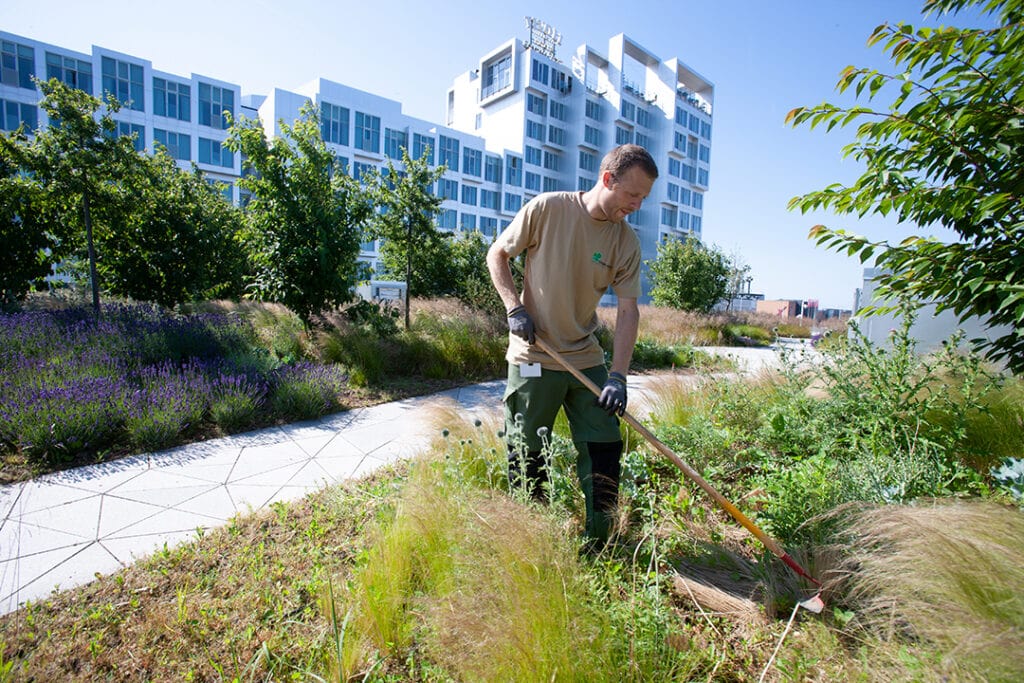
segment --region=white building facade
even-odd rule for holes
[[[211,181],[223,183],[224,194],[237,202],[236,182],[240,172],[240,159],[221,146],[227,135],[228,119],[221,113],[226,110],[238,116],[241,96],[239,85],[200,75],[180,76],[155,70],[150,61],[93,45],[91,54],[78,52],[0,31],[1,70],[0,77],[0,130],[15,131],[22,122],[30,130],[47,125],[46,115],[38,105],[41,96],[32,79],[47,80],[52,77],[102,99],[110,92],[121,102],[121,109],[114,115],[120,135],[135,135],[136,150],[151,150],[160,144],[185,168],[195,162]]]
[[[232,116],[259,116],[269,136],[280,134],[279,121],[295,120],[305,102],[312,101],[320,111],[322,136],[356,179],[371,168],[383,168],[389,161],[401,169],[401,148],[417,159],[427,152],[431,163],[447,169],[434,191],[445,199],[437,223],[444,230],[478,231],[493,238],[526,202],[543,191],[589,189],[596,181],[601,157],[616,145],[631,142],[647,147],[658,164],[661,176],[642,210],[628,217],[641,239],[644,261],[655,258],[658,242],[672,236],[702,235],[703,198],[709,182],[713,85],[677,59],[664,61],[621,33],[609,40],[606,53],[582,44],[566,66],[552,52],[512,39],[483,56],[476,67],[456,78],[447,94],[446,121],[442,125],[404,115],[400,103],[321,78],[292,90],[277,89],[266,95],[242,95],[239,85],[200,75],[180,76],[155,70],[150,61],[95,46],[86,54],[1,31],[2,73],[0,80],[0,128],[10,131],[24,123],[29,130],[47,124],[33,79],[56,78],[101,98],[111,92],[124,104],[115,116],[121,134],[134,134],[139,151],[164,146],[184,168],[195,162],[211,181],[224,182],[225,194],[237,203],[241,160],[222,146],[229,120],[220,113],[226,109]],[[379,244],[364,243],[361,259],[376,266]]]

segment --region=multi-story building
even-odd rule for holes
[[[482,136],[490,150],[505,150],[506,157],[521,152],[524,202],[542,191],[588,189],[596,182],[601,158],[610,149],[622,143],[636,143],[649,150],[659,166],[660,178],[642,209],[627,218],[640,235],[644,260],[655,258],[658,242],[668,237],[702,233],[703,201],[709,182],[713,84],[677,59],[664,61],[623,34],[610,38],[606,55],[585,44],[578,48],[569,67],[556,59],[550,45],[535,47],[513,39],[485,55],[474,69],[457,77],[447,95],[447,124]]]
[[[151,150],[161,144],[184,168],[195,162],[211,180],[223,183],[226,196],[237,201],[236,181],[240,171],[240,159],[222,146],[229,125],[224,110],[238,116],[241,86],[217,79],[195,74],[185,77],[155,70],[149,60],[94,46],[90,55],[0,31],[2,51],[2,74],[0,78],[0,107],[3,113],[0,130],[15,130],[23,122],[29,130],[47,125],[46,115],[39,106],[40,94],[33,80],[54,78],[102,99],[112,93],[122,105],[115,116],[120,134],[135,135],[135,148]]]
[[[154,70],[150,61],[94,46],[89,55],[1,31],[0,128],[11,131],[24,122],[29,129],[48,123],[38,105],[40,94],[32,79],[55,78],[102,98],[110,92],[124,104],[116,116],[121,134],[135,134],[138,150],[164,146],[184,167],[196,163],[212,180],[225,183],[226,193],[237,203],[241,160],[220,145],[227,135],[225,109],[234,116],[259,116],[269,136],[280,134],[279,121],[296,119],[303,104],[311,100],[320,111],[322,136],[355,177],[390,161],[400,168],[402,147],[416,158],[427,152],[431,164],[447,166],[435,190],[444,200],[437,224],[445,230],[478,230],[488,236],[496,235],[528,200],[542,191],[588,189],[596,182],[601,158],[611,147],[631,141],[647,148],[657,161],[662,175],[642,209],[628,218],[640,237],[645,261],[655,256],[658,242],[671,235],[702,234],[703,193],[708,189],[713,85],[677,59],[664,61],[622,34],[611,38],[606,54],[586,45],[579,46],[568,67],[559,61],[551,47],[512,39],[485,55],[475,68],[457,77],[448,91],[445,126],[402,114],[401,103],[322,78],[295,89],[242,97],[239,85],[195,74],[185,77]],[[378,244],[364,243],[362,258],[375,265]]]

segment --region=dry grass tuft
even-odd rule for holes
[[[859,625],[885,640],[904,638],[931,644],[942,654],[942,668],[955,677],[1003,682],[1024,680],[1024,515],[1019,510],[985,502],[955,501],[916,506],[886,506],[862,512],[849,527],[853,537],[846,578],[848,597],[858,614]]]

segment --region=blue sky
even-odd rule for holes
[[[704,201],[703,238],[750,265],[754,291],[771,298],[818,299],[823,307],[850,308],[864,268],[857,261],[816,247],[805,236],[816,222],[895,242],[917,230],[887,220],[800,214],[785,210],[789,198],[837,182],[852,182],[861,170],[839,153],[851,134],[788,128],[782,123],[787,112],[797,106],[840,101],[833,90],[839,73],[846,65],[885,67],[882,50],[865,46],[872,29],[885,21],[936,24],[921,18],[922,0],[701,0],[484,3],[453,0],[442,2],[315,2],[311,0],[220,2],[127,3],[104,0],[5,0],[0,6],[0,29],[85,52],[95,44],[151,60],[155,69],[184,75],[198,73],[242,84],[243,94],[265,93],[274,87],[291,88],[320,76],[402,102],[405,114],[441,122],[445,92],[455,76],[476,66],[480,57],[510,37],[526,38],[525,16],[535,16],[556,27],[564,37],[557,56],[566,64],[582,42],[606,52],[608,38],[622,32],[664,60],[677,57],[715,84],[710,190]]]

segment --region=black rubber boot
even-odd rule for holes
[[[544,457],[541,451],[531,451],[523,458],[516,452],[510,449],[508,455],[508,474],[510,491],[514,491],[524,485],[528,487],[529,494],[532,499],[545,504],[549,502],[548,488],[548,475]],[[525,483],[523,482],[522,469],[525,464]]]
[[[618,500],[618,490],[621,467],[622,441],[606,443],[587,442],[586,446],[590,467],[590,479],[589,486],[583,485],[585,495],[590,490],[590,499],[587,506],[587,517],[586,530],[587,536],[602,542],[607,541],[614,525]]]

